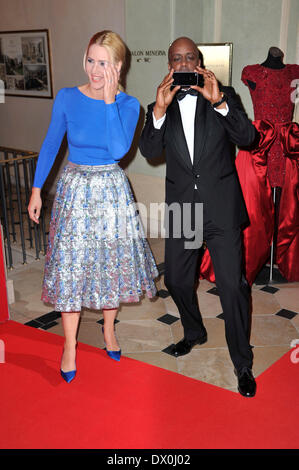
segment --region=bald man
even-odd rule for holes
[[[247,215],[231,151],[231,143],[242,146],[250,145],[255,138],[255,129],[238,103],[234,89],[225,86],[220,89],[214,73],[202,67],[201,56],[195,43],[190,38],[182,37],[174,41],[168,51],[168,73],[158,87],[155,102],[149,105],[145,124],[140,141],[140,150],[144,157],[150,159],[160,156],[164,148],[166,156],[166,202],[169,206],[176,202],[183,209],[186,203],[192,206],[192,223],[196,223],[197,205],[203,203],[203,236],[211,256],[225,321],[225,333],[229,351],[238,381],[238,390],[244,397],[253,397],[256,392],[256,384],[252,372],[253,355],[249,341],[249,305],[250,291],[242,272],[242,255],[240,226],[247,221]],[[174,346],[172,354],[177,357],[188,354],[195,344],[204,344],[207,340],[207,334],[198,305],[195,284],[200,250],[198,246],[187,244],[190,240],[182,229],[179,235],[172,216],[168,219],[169,232],[165,240],[165,284],[178,308],[184,331],[184,338]],[[195,72],[204,76],[204,86],[172,87],[174,72]]]

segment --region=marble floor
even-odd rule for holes
[[[116,331],[123,355],[141,361],[236,392],[237,386],[236,380],[226,344],[221,306],[215,285],[204,280],[200,282],[198,289],[199,304],[208,334],[208,342],[203,345],[194,347],[189,355],[178,358],[173,357],[168,351],[169,346],[179,341],[184,336],[177,309],[163,282],[164,241],[160,239],[150,239],[149,241],[161,274],[157,281],[158,296],[153,300],[143,297],[138,304],[123,305],[119,311]],[[291,341],[299,338],[299,283],[276,283],[270,286],[254,285],[252,289],[252,318],[251,343],[254,347],[254,361],[253,372],[256,377],[282,356],[289,351]],[[48,331],[63,336],[62,322],[60,314],[54,311],[52,306],[43,303],[40,299],[44,260],[42,255],[41,259],[15,268],[9,271],[8,278],[14,280],[15,302],[10,305],[10,318],[15,321]],[[100,348],[104,347],[101,326],[103,315],[99,312],[86,309],[82,311],[78,337],[79,341]]]

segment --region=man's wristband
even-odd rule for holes
[[[222,96],[221,100],[217,102],[212,104],[213,109],[214,108],[217,108],[219,106],[224,102],[227,101],[227,96],[226,94],[222,92]]]

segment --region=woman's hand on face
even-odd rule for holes
[[[120,73],[115,65],[113,64],[108,63],[105,68],[104,71],[104,78],[105,82],[104,87],[104,100],[106,104],[110,104],[114,102],[115,100],[115,96],[117,93]]]
[[[33,188],[31,197],[29,202],[28,209],[29,216],[31,220],[38,224],[39,222],[39,218],[41,210],[42,204],[41,196],[40,195],[40,191],[37,191]]]

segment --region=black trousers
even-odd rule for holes
[[[237,371],[245,366],[252,368],[253,355],[249,340],[250,321],[249,314],[250,289],[242,271],[242,255],[241,232],[239,228],[224,230],[217,227],[208,217],[204,207],[203,216],[203,237],[206,242],[212,260],[216,282],[224,315],[226,339],[231,359]],[[178,308],[184,330],[185,338],[192,340],[203,334],[204,326],[198,304],[196,291],[198,263],[202,250],[197,248],[193,249],[185,249],[185,237],[177,238],[172,237],[171,222],[169,237],[165,239],[165,284]],[[194,190],[195,196],[194,202],[200,202],[198,191]]]

